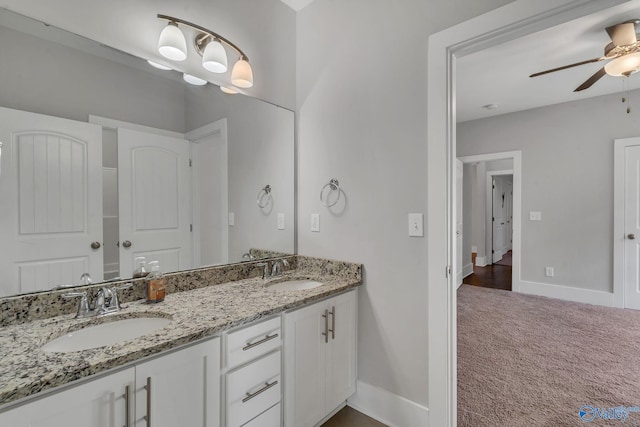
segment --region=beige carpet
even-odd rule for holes
[[[640,311],[607,308],[519,294],[506,291],[463,285],[458,292],[458,427],[535,426],[640,426],[640,412],[630,412],[624,424],[618,419],[601,420],[596,413],[592,422],[584,422],[578,414],[584,404],[595,408],[640,407]]]

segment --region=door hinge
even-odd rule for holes
[[[192,167],[192,159],[189,159],[189,167]]]
[[[193,232],[193,224],[190,224],[190,232]]]
[[[492,254],[495,253],[494,249],[493,251],[492,249]]]
[[[492,221],[495,221],[495,217],[492,217]]]
[[[445,277],[448,278],[452,275],[452,266],[448,265],[450,266],[446,266],[445,273]]]

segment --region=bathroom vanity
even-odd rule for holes
[[[117,314],[89,319],[76,319],[70,314],[8,324],[0,329],[0,356],[5,363],[0,369],[0,425],[29,426],[149,426],[313,426],[320,422],[355,392],[356,370],[356,287],[361,284],[361,265],[294,256],[290,257],[292,268],[279,277],[262,279],[260,263],[247,263],[242,267],[253,272],[253,276],[207,286],[192,280],[193,289],[168,294],[164,303],[149,305],[140,300],[129,302]],[[106,346],[77,351],[43,351],[45,344],[60,337],[128,319],[170,319],[169,324],[138,337]],[[271,287],[284,282],[303,282],[311,280],[322,284],[309,289],[280,290]],[[227,277],[233,265],[201,270],[200,275]],[[169,283],[184,283],[185,276],[194,272],[169,274]],[[37,295],[44,301],[54,296],[36,294],[26,297],[32,305]]]

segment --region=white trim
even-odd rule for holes
[[[472,274],[473,274],[473,264],[471,263],[469,263],[463,267],[463,277],[465,277],[465,278]]]
[[[351,407],[368,416],[373,418],[390,427],[428,427],[429,423],[429,408],[378,387],[373,386],[361,381],[357,381],[357,392],[348,399],[347,404]]]
[[[161,129],[118,120],[94,115],[89,115],[89,123],[96,124],[106,128],[114,129],[123,128],[158,135],[166,136],[181,139],[186,139],[184,133],[177,132]]]
[[[542,296],[564,300],[590,304],[609,307],[614,307],[614,294],[609,292],[591,290],[587,289],[560,285],[525,281],[521,281],[520,293]]]
[[[481,257],[477,256],[476,259],[476,266],[480,267],[484,267],[487,265],[486,261],[486,257]]]
[[[455,255],[451,248],[456,236],[453,221],[455,213],[453,199],[454,189],[456,125],[455,102],[455,58],[505,42],[624,2],[624,0],[517,0],[495,10],[429,36],[428,42],[427,95],[427,204],[429,211],[427,218],[427,273],[425,281],[427,287],[426,304],[428,316],[425,334],[428,341],[428,383],[429,421],[433,426],[444,427],[456,426],[456,289],[449,274]]]
[[[613,247],[613,285],[614,307],[625,308],[624,258],[625,244],[625,197],[624,193],[625,183],[625,152],[627,147],[640,145],[640,138],[636,137],[634,138],[614,139],[614,214]]]

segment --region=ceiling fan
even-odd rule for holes
[[[556,68],[543,71],[530,75],[530,77],[535,77],[574,67],[591,63],[608,60],[608,62],[599,70],[573,91],[578,92],[589,88],[605,75],[616,76],[628,76],[640,70],[640,42],[636,33],[636,27],[640,23],[640,19],[634,19],[605,28],[612,41],[604,49],[604,56]]]

